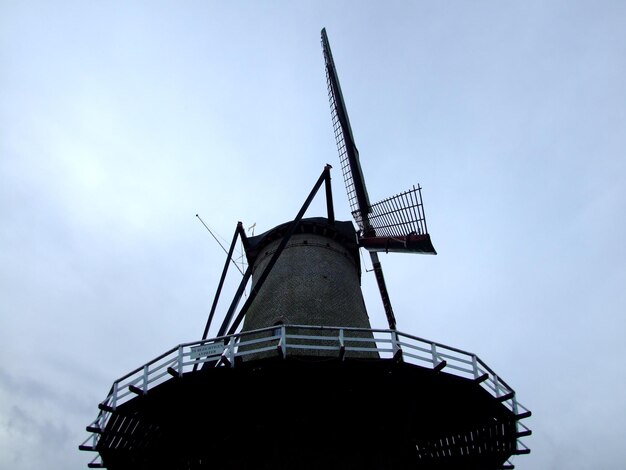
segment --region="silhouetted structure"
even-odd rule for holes
[[[168,468],[173,469],[486,469],[513,468],[507,460],[512,455],[530,452],[518,439],[531,433],[520,421],[531,414],[517,402],[514,391],[476,355],[399,332],[378,257],[379,251],[436,254],[426,227],[420,186],[374,204],[370,204],[326,32],[321,30],[334,132],[351,208],[358,230],[349,222],[335,221],[330,184],[330,166],[325,167],[295,219],[249,239],[240,224],[236,228],[202,340],[177,346],[114,382],[96,420],[86,429],[92,434],[79,448],[99,453],[89,466],[116,469]],[[360,287],[359,248],[369,251],[390,329],[371,329]],[[207,338],[237,239],[242,239],[248,266],[215,338]],[[327,217],[303,218],[308,206],[324,183],[327,205]],[[238,306],[250,279],[252,288],[239,311]]]

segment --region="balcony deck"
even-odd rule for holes
[[[343,468],[421,468],[425,469],[480,468],[491,469],[512,468],[508,457],[529,451],[519,439],[531,432],[520,420],[531,414],[517,402],[514,391],[475,355],[395,331],[284,325],[272,328],[180,345],[114,382],[108,397],[100,404],[100,414],[87,429],[91,434],[80,448],[99,453],[89,466],[115,469],[159,467],[165,464],[169,468]],[[375,353],[379,358],[353,357],[364,352]],[[371,334],[371,339],[362,338],[365,331]]]

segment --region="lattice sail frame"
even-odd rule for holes
[[[325,30],[322,30],[322,47],[325,60],[325,67],[333,130],[338,150],[341,167],[350,206],[352,212],[369,208],[370,204],[359,160],[359,153],[354,140],[337,73],[327,36]]]
[[[369,207],[366,225],[359,210],[353,211],[352,214],[363,236],[370,237],[405,237],[409,235],[424,235],[428,234],[420,187],[418,186],[378,202]]]
[[[341,123],[338,116],[336,98],[331,82],[329,69],[326,67],[327,82],[333,130],[339,155],[341,169],[348,197],[350,208],[352,213],[359,212],[360,214],[354,183],[347,153],[346,144]]]
[[[374,204],[370,204],[360,163],[358,150],[355,144],[333,57],[325,30],[322,30],[322,47],[325,60],[326,77],[333,130],[337,146],[341,168],[351,211],[360,231],[359,235],[366,238],[379,237],[397,237],[428,236],[421,194],[421,187],[413,188]],[[427,253],[435,253],[429,241],[428,247],[417,251]],[[405,251],[416,251],[411,248]]]

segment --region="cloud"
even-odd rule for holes
[[[51,387],[31,379],[19,379],[11,376],[4,371],[0,371],[0,468],[18,468],[31,469],[44,467],[51,468],[62,468],[68,463],[77,459],[67,454],[75,449],[78,436],[76,429],[76,415],[71,397],[63,397]]]

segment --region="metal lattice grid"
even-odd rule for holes
[[[331,76],[331,72],[327,64],[326,71],[327,84],[331,113],[332,123],[340,161],[342,173],[346,188],[351,211],[353,212],[358,210],[358,202],[352,172],[350,167],[344,134],[338,112],[338,106],[336,92],[333,86]]]
[[[409,190],[383,200],[370,206],[367,216],[368,230],[365,229],[361,211],[355,210],[352,214],[364,236],[391,237],[402,237],[410,235],[428,235],[421,193],[420,185]]]

